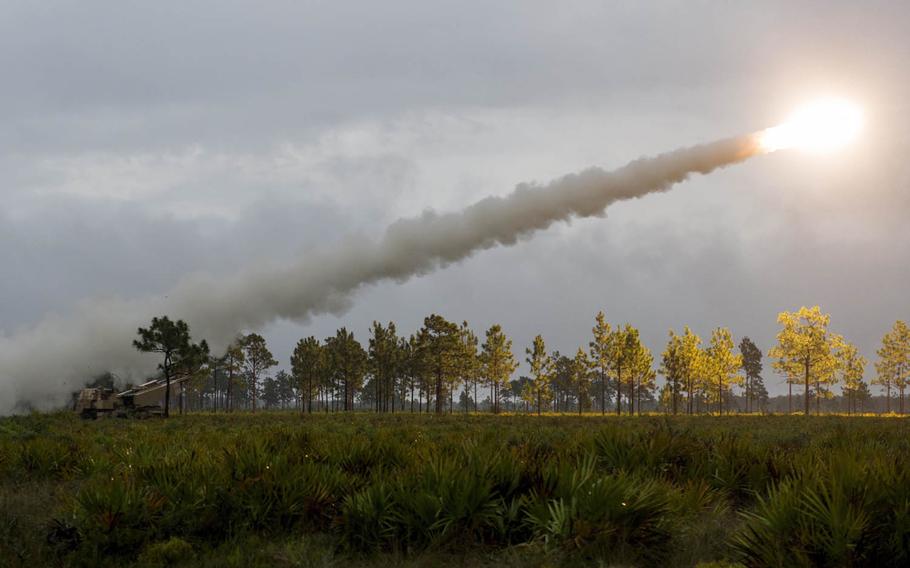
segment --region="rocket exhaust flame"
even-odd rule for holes
[[[80,304],[68,317],[53,316],[20,333],[0,337],[0,414],[7,414],[26,404],[39,408],[59,406],[78,385],[77,381],[108,370],[135,378],[154,369],[155,362],[129,347],[137,328],[159,314],[187,320],[196,338],[207,338],[215,350],[223,349],[239,330],[257,329],[282,318],[302,322],[315,315],[344,312],[351,302],[351,295],[363,286],[386,280],[402,281],[434,271],[495,246],[509,246],[560,221],[600,216],[611,203],[667,190],[695,173],[704,174],[769,151],[767,132],[685,148],[652,157],[637,159],[614,171],[592,168],[551,181],[546,185],[522,184],[504,197],[487,197],[457,212],[443,213],[427,212],[418,217],[401,219],[390,225],[379,240],[351,239],[337,248],[305,256],[289,266],[251,267],[228,279],[197,275],[183,279],[164,299],[100,300]]]
[[[817,152],[831,151],[840,148],[854,139],[863,126],[863,113],[859,107],[843,99],[823,99],[798,109],[786,122],[758,133],[759,143],[764,152],[771,152],[783,149],[796,148]]]

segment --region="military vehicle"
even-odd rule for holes
[[[116,395],[115,389],[105,388],[85,388],[80,392],[75,404],[74,410],[79,413],[82,418],[89,419],[95,419],[101,416],[110,416],[123,405],[120,400]]]
[[[120,392],[110,388],[84,388],[79,394],[73,409],[84,419],[94,419],[113,416],[124,418],[144,418],[162,415],[164,411],[160,403],[151,396],[153,392],[158,390],[156,381],[151,381],[138,388]]]

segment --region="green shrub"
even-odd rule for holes
[[[751,566],[837,565],[907,566],[910,559],[910,420],[836,417],[695,417],[455,416],[347,414],[305,416],[279,413],[189,414],[166,421],[81,421],[67,414],[0,419],[0,479],[8,496],[26,479],[39,479],[52,503],[27,525],[39,533],[57,518],[64,545],[41,544],[44,534],[30,540],[30,547],[48,547],[35,558],[60,558],[61,565],[94,566],[128,564],[176,538],[192,542],[199,557],[219,549],[235,565],[269,560],[262,553],[236,554],[232,542],[281,542],[302,537],[322,539],[319,549],[410,556],[530,550],[569,562],[689,565],[710,561],[738,561]],[[1,528],[6,548],[15,552],[25,530],[19,515],[7,515]]]
[[[138,559],[138,563],[144,568],[167,568],[192,561],[194,557],[193,547],[187,541],[173,537],[166,541],[154,543],[146,547]]]
[[[338,524],[345,543],[353,550],[360,552],[372,552],[391,549],[397,542],[396,504],[393,495],[385,483],[379,482],[344,499],[341,516]]]
[[[83,544],[94,555],[131,554],[140,549],[149,538],[149,532],[152,527],[152,518],[159,512],[155,498],[128,479],[111,478],[93,481],[81,489],[76,498],[74,515],[75,525],[79,531]]]
[[[743,561],[752,566],[825,565],[836,566],[857,565],[880,566],[904,566],[910,556],[910,499],[907,492],[910,482],[906,469],[894,467],[894,463],[880,456],[861,463],[840,454],[817,460],[813,469],[803,470],[800,475],[783,482],[758,501],[754,510],[743,513],[745,524],[734,540],[734,548]]]
[[[643,561],[651,562],[667,557],[672,536],[673,522],[668,489],[654,481],[643,481],[624,474],[598,476],[594,471],[592,460],[586,460],[576,467],[562,466],[553,474],[552,499],[538,496],[528,508],[528,521],[535,535],[549,545],[600,558],[636,558]]]

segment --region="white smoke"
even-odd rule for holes
[[[130,347],[138,326],[147,325],[152,316],[164,314],[187,321],[195,338],[207,338],[217,354],[239,331],[258,329],[279,318],[303,321],[318,313],[340,313],[348,307],[352,294],[362,286],[384,280],[404,281],[414,276],[426,274],[494,246],[512,244],[559,221],[568,221],[574,217],[602,216],[611,203],[669,189],[694,173],[706,174],[715,169],[744,160],[759,152],[754,135],[682,149],[649,158],[641,158],[611,172],[593,168],[540,185],[522,184],[505,197],[487,197],[458,212],[440,214],[429,211],[418,217],[402,219],[390,225],[380,240],[350,239],[338,247],[306,256],[294,264],[246,269],[227,279],[196,275],[186,278],[163,297],[138,300],[100,300],[80,304],[70,314],[47,317],[31,329],[0,338],[0,414],[8,414],[25,405],[36,408],[50,408],[61,405],[82,380],[108,370],[126,377],[141,378],[154,369],[155,361]]]

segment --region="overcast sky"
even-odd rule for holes
[[[669,329],[688,324],[705,338],[715,326],[729,326],[737,339],[748,334],[765,351],[773,342],[778,311],[818,304],[832,315],[832,326],[873,358],[882,334],[899,318],[910,318],[910,161],[910,35],[910,4],[902,2],[562,2],[194,2],[0,2],[0,267],[0,330],[9,336],[85,299],[165,294],[182,276],[199,271],[226,275],[250,263],[294,258],[355,233],[375,238],[389,222],[427,210],[453,211],[488,195],[506,195],[520,182],[543,181],[591,166],[617,167],[634,158],[771,126],[808,98],[829,95],[845,96],[865,106],[866,126],[859,142],[834,154],[777,153],[683,184],[671,192],[613,206],[605,219],[580,220],[403,284],[385,283],[358,292],[350,312],[303,322],[277,322],[263,331],[284,367],[296,339],[306,335],[327,336],[345,324],[364,342],[371,320],[394,320],[409,333],[431,312],[470,322],[477,332],[501,322],[520,353],[539,332],[551,347],[570,353],[588,341],[595,312],[603,309],[611,322],[632,322],[658,355]],[[782,392],[777,377],[765,370],[772,392]]]

